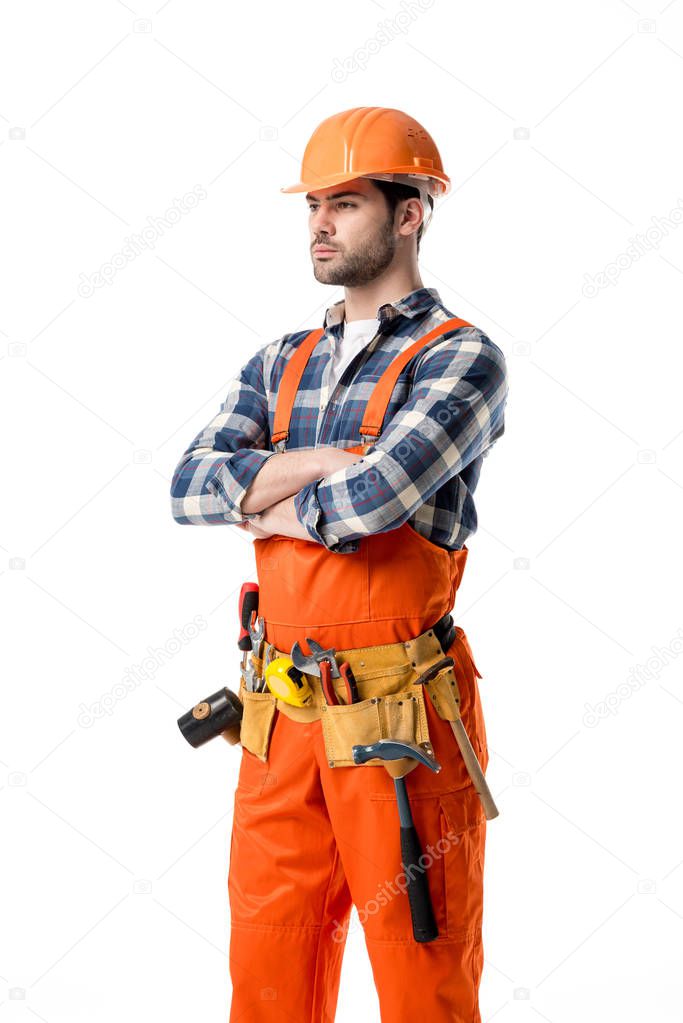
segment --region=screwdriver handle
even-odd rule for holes
[[[243,652],[251,650],[251,640],[248,629],[251,621],[252,612],[258,612],[259,592],[258,583],[246,582],[241,587],[239,598],[239,613],[240,631],[238,641],[238,648]]]

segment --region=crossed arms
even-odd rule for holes
[[[300,521],[296,512],[294,497],[304,486],[358,461],[361,456],[333,447],[322,447],[314,449],[295,450],[275,454],[265,462],[247,489],[241,504],[241,511],[244,516],[256,513],[256,517],[236,523],[257,538],[268,537],[275,534],[311,540],[308,530]]]
[[[504,354],[480,329],[471,326],[427,349],[417,360],[407,401],[385,422],[382,435],[364,457],[334,447],[300,448],[280,454],[267,449],[269,424],[267,392],[264,380],[264,357],[271,362],[280,342],[260,348],[232,381],[219,413],[193,440],[175,469],[171,486],[172,515],[179,524],[237,524],[258,536],[278,534],[313,540],[337,553],[353,553],[361,537],[398,528],[437,491],[492,446],[504,431],[504,410],[508,389]]]

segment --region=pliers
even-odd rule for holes
[[[346,695],[346,704],[358,703],[359,697],[356,681],[349,663],[345,661],[341,666],[337,665],[334,648],[324,649],[313,639],[306,637],[306,641],[313,655],[304,655],[297,640],[293,646],[291,652],[291,658],[295,666],[301,671],[320,677],[324,696],[328,705],[339,705],[340,701],[331,680],[340,677],[344,683]]]

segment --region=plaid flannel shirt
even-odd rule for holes
[[[461,328],[432,340],[405,365],[393,389],[381,436],[360,461],[307,484],[294,497],[295,512],[313,540],[335,553],[355,553],[363,536],[396,529],[406,521],[427,540],[449,549],[460,549],[478,525],[473,497],[484,458],[504,431],[504,411],[509,389],[504,353],[478,327]],[[260,348],[232,381],[219,412],[194,439],[175,468],[171,485],[172,515],[179,524],[236,524],[255,516],[241,512],[241,502],[252,481],[267,459],[274,455],[270,441],[278,389],[288,359],[310,330],[289,334]],[[332,394],[328,394],[327,377],[333,346],[343,332],[344,300],[328,307],[323,324],[325,331],[307,363],[292,412],[287,450],[332,446],[346,448],[363,443],[358,431],[373,386],[395,356],[453,314],[444,307],[436,288],[421,288],[378,309],[379,331],[345,369]]]

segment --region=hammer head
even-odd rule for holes
[[[355,763],[361,765],[374,758],[378,758],[387,761],[393,761],[405,758],[412,759],[426,766],[435,773],[441,770],[441,764],[421,745],[389,739],[382,739],[370,745],[356,745],[352,747],[352,754]]]

